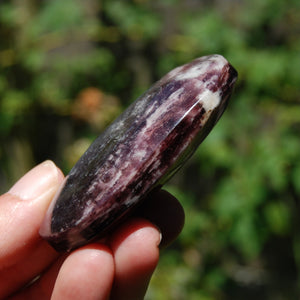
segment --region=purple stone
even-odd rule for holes
[[[45,239],[58,251],[70,251],[91,241],[102,237],[117,224],[152,190],[163,185],[182,165],[193,153],[210,131],[223,113],[237,78],[237,72],[221,55],[212,55],[199,58],[168,73],[139,98],[104,131],[92,144],[71,170],[60,190],[53,200],[50,206],[40,229],[40,235]]]

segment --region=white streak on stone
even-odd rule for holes
[[[221,99],[220,92],[211,92],[210,90],[206,89],[203,93],[198,96],[199,98],[198,102],[202,103],[202,105],[206,112],[212,111],[213,110],[219,106]]]
[[[185,65],[176,68],[170,72],[166,75],[176,80],[189,80],[195,78],[196,78],[201,75],[206,73],[208,70],[212,68],[212,64],[216,70],[220,70],[228,63],[227,61],[223,56],[219,55],[214,55],[209,57],[203,57],[196,60],[195,61],[194,65],[193,65],[183,72]]]
[[[76,221],[75,225],[77,225],[81,223],[83,219],[84,221],[86,217],[90,215],[90,214],[93,210],[94,208],[93,201],[90,200],[86,202],[85,207],[85,208],[81,217],[81,218]]]

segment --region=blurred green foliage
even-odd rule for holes
[[[146,299],[189,299],[193,300],[234,299],[299,299],[300,243],[299,227],[300,173],[300,2],[296,0],[230,0],[226,1],[166,0],[157,1],[141,0],[130,1],[112,0],[72,0],[58,1],[13,0],[0,2],[0,181],[2,193],[29,168],[46,159],[52,159],[67,172],[93,139],[118,113],[162,75],[174,67],[202,55],[217,53],[224,55],[239,71],[239,80],[228,109],[216,127],[184,169],[166,187],[181,200],[186,212],[186,225],[179,239],[167,250],[162,253],[160,265],[153,278]]]

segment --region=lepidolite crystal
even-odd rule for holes
[[[236,80],[237,72],[221,55],[212,55],[199,58],[168,73],[139,98],[121,115],[97,138],[72,169],[66,179],[60,191],[55,197],[50,206],[40,229],[40,235],[44,238],[58,251],[69,251],[87,243],[92,240],[102,237],[144,198],[153,189],[164,184],[182,165],[191,155],[211,130],[224,111]]]

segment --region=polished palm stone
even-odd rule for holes
[[[53,200],[50,206],[40,229],[40,235],[44,238],[58,251],[69,251],[103,236],[117,224],[155,188],[164,184],[182,165],[191,155],[213,127],[222,114],[227,104],[237,77],[237,73],[224,57],[217,55],[212,55],[199,58],[173,70],[156,83],[111,124],[92,144],[71,170],[60,190]]]

